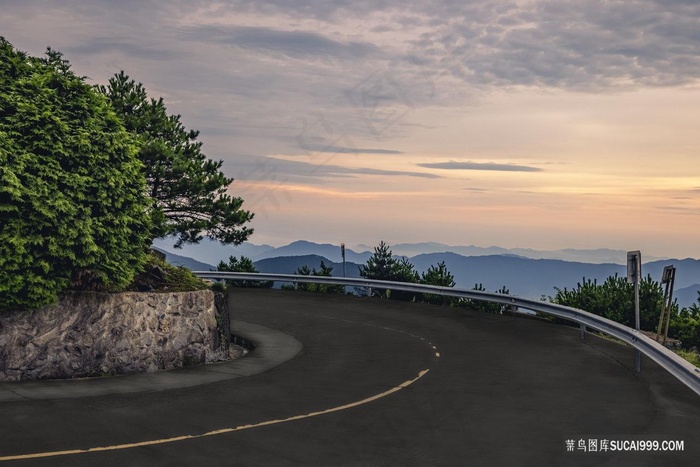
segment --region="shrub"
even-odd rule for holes
[[[574,307],[598,315],[634,328],[635,322],[634,285],[627,282],[626,278],[616,275],[607,278],[603,284],[599,284],[594,280],[584,280],[571,290],[556,288],[557,294],[549,300],[557,304]],[[663,300],[663,287],[649,276],[640,281],[640,329],[655,332]]]
[[[243,255],[240,259],[230,255],[228,263],[221,261],[217,266],[217,271],[226,272],[241,272],[258,273],[258,271],[251,260]],[[226,279],[225,282],[227,286],[249,288],[272,288],[273,284],[273,281],[259,281]]]
[[[669,336],[681,341],[684,348],[689,349],[693,348],[700,349],[700,305],[700,297],[697,303],[688,308],[684,308],[677,313],[672,313],[669,326]]]
[[[616,275],[606,279],[603,284],[599,284],[595,281],[585,280],[572,290],[555,288],[557,294],[550,301],[559,304],[573,307],[599,315],[633,328],[635,327],[634,304],[634,284],[627,283],[626,279]],[[700,308],[697,303],[688,308],[680,309],[675,301],[672,306],[668,337],[679,340],[684,348],[700,347]],[[651,276],[647,276],[640,282],[640,326],[642,330],[656,332],[664,296],[663,286],[659,282],[652,280]]]
[[[281,288],[285,290],[294,290],[315,292],[320,293],[341,294],[345,294],[345,287],[341,285],[326,284],[308,283],[299,282],[294,285],[283,285]],[[333,266],[327,266],[324,261],[320,261],[320,270],[314,269],[316,268],[310,269],[306,265],[299,268],[297,270],[294,274],[297,275],[332,277]]]
[[[472,299],[460,298],[462,299],[457,300],[455,305],[461,307],[476,311],[484,312],[494,314],[501,314],[511,306],[498,303]],[[496,293],[507,295],[511,292],[504,286],[494,292]],[[485,292],[486,290],[481,283],[478,283],[471,290]]]
[[[136,156],[136,146],[105,99],[72,72],[60,53],[48,49],[46,58],[35,58],[16,50],[5,38],[0,39],[0,309],[39,307],[54,301],[58,293],[68,288],[114,290],[126,286],[144,262],[147,232],[150,228],[142,167]]]
[[[413,265],[405,258],[396,258],[386,243],[382,241],[374,250],[374,253],[368,260],[366,264],[360,266],[360,276],[367,279],[381,280],[412,283],[418,283],[420,278]],[[415,300],[416,294],[412,292],[384,289],[372,289],[373,296],[403,300]]]
[[[157,253],[151,250],[147,256],[146,261],[140,272],[135,277],[133,283],[129,286],[128,290],[137,291],[163,291],[180,292],[207,289],[209,285],[190,270],[184,267],[171,265]]]
[[[447,268],[444,261],[442,261],[436,266],[431,265],[428,270],[421,275],[420,283],[422,284],[452,288],[456,285],[454,277]],[[423,301],[434,304],[447,303],[451,303],[455,300],[446,297],[434,294],[423,294]]]

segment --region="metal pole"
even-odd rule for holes
[[[343,277],[345,278],[346,277],[346,273],[345,254],[345,244],[341,242],[341,253],[342,259]],[[344,293],[347,293],[347,287],[345,286],[342,288],[344,289]]]
[[[638,276],[635,281],[635,328],[638,332],[640,329],[640,308],[639,297],[640,279]],[[641,372],[641,351],[636,349],[636,370],[638,373]]]
[[[670,320],[670,316],[673,309],[673,292],[675,280],[675,275],[676,269],[672,268],[670,272],[669,291],[668,302],[666,306],[666,319],[664,336],[662,345],[665,345],[667,340],[669,324]]]
[[[640,329],[640,318],[639,291],[642,271],[641,270],[641,252],[638,250],[627,252],[627,281],[634,284],[635,317],[635,328],[639,333]],[[641,351],[636,349],[636,371],[641,372]]]
[[[668,281],[665,285],[665,289],[664,294],[657,330],[656,342],[661,342],[661,334],[664,321],[666,314],[666,304],[668,300],[669,286]]]

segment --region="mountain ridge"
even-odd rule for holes
[[[424,253],[413,255],[400,255],[411,251],[391,248],[396,257],[406,256],[419,273],[443,261],[454,277],[458,287],[469,289],[480,283],[488,290],[493,291],[505,286],[512,294],[535,299],[554,295],[557,288],[572,289],[585,279],[595,280],[601,283],[613,275],[626,276],[626,265],[612,262],[600,263],[544,258],[529,258],[515,254],[510,250],[504,254],[467,256],[453,252]],[[237,250],[225,250],[232,256],[245,256],[239,252],[252,251],[257,253],[258,259],[252,258],[257,269],[262,272],[283,273],[291,274],[301,267],[318,268],[321,260],[333,268],[334,276],[342,276],[342,263],[339,246],[303,241],[298,241],[284,247],[255,246]],[[648,274],[659,281],[664,267],[673,264],[677,269],[674,295],[682,307],[697,302],[697,292],[700,288],[700,260],[688,258],[682,260],[668,259],[643,262],[642,270],[644,277]],[[365,264],[371,253],[359,254],[346,249],[346,277],[359,277],[359,265]],[[221,259],[210,262],[196,256],[192,261],[200,261],[199,269],[212,269]],[[186,255],[169,252],[165,249],[166,253],[176,256],[179,263],[183,263]],[[435,248],[442,244],[431,243]]]
[[[223,245],[217,241],[205,237],[198,245],[186,244],[180,249],[174,249],[174,239],[158,239],[153,242],[155,246],[164,250],[216,265],[221,260],[227,261],[230,256],[245,256],[254,261],[281,256],[299,256],[313,254],[319,254],[334,261],[341,261],[340,245],[299,240],[277,247],[265,244],[257,245],[247,242],[237,246]],[[420,243],[400,243],[390,246],[395,255],[409,257],[420,254],[453,252],[466,256],[514,255],[532,259],[554,259],[595,264],[626,264],[626,251],[603,248],[591,249],[577,249],[569,248],[558,250],[539,250],[528,248],[506,248],[494,246],[482,247],[471,245],[454,246],[436,242],[422,242]],[[363,251],[356,251],[349,247],[346,248],[346,261],[365,262],[372,254],[374,247],[360,244],[358,248]],[[645,262],[670,259],[665,257],[642,255]]]

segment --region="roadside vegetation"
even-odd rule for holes
[[[382,241],[374,250],[373,254],[364,265],[360,266],[359,275],[367,279],[430,285],[452,288],[456,285],[454,278],[444,262],[429,266],[426,271],[419,273],[407,258],[394,256],[389,245]],[[367,296],[371,293],[372,297],[388,299],[436,304],[447,306],[467,308],[492,313],[501,313],[507,307],[497,304],[474,300],[445,297],[436,294],[420,293],[379,288],[374,288],[354,287],[355,295]],[[280,288],[287,290],[307,291],[338,294],[346,293],[344,286],[313,284],[299,282],[294,285],[285,285]],[[302,275],[332,276],[333,268],[322,262],[319,269],[302,266],[293,274]],[[475,284],[473,290],[486,291],[482,284]],[[508,288],[503,287],[495,292],[509,294]]]
[[[571,290],[555,288],[557,294],[547,299],[553,303],[579,308],[623,324],[630,327],[635,327],[634,308],[634,285],[627,282],[625,278],[614,275],[601,284],[585,279]],[[681,348],[678,353],[692,363],[698,366],[698,350],[700,346],[700,292],[697,302],[689,307],[680,308],[675,300],[672,306],[669,325],[668,337],[681,342]],[[664,297],[663,285],[648,275],[640,282],[640,328],[644,331],[656,333]],[[552,321],[561,321],[556,318],[545,317]]]
[[[168,264],[163,255],[155,251],[151,250],[147,255],[145,263],[126,290],[146,292],[152,291],[165,292],[165,291],[174,292],[200,290],[209,288],[209,284],[195,275],[188,269],[184,267],[178,267]]]
[[[10,42],[0,36],[0,311],[31,309],[55,302],[59,294],[69,290],[120,291],[156,286],[153,278],[154,260],[148,252],[154,238],[175,235],[180,246],[182,242],[198,243],[205,234],[224,243],[240,244],[253,232],[245,225],[254,215],[242,209],[242,200],[226,193],[232,180],[221,173],[222,162],[209,160],[202,152],[197,132],[184,128],[178,115],[169,115],[162,99],[149,99],[143,86],[120,72],[105,86],[93,87],[71,70],[69,62],[58,52],[49,48],[44,58],[33,57],[14,48]],[[201,282],[162,263],[157,267],[166,272],[166,287],[200,287]]]
[[[679,350],[675,352],[677,353],[686,360],[697,367],[700,367],[700,355],[697,350]]]
[[[240,259],[231,255],[228,262],[221,261],[217,266],[217,271],[228,272],[240,272],[257,273],[259,272],[254,266],[252,261],[243,255]],[[226,286],[250,288],[272,288],[274,282],[270,281],[233,280],[226,279],[225,282]]]
[[[345,286],[340,285],[309,283],[300,282],[292,285],[284,285],[280,288],[284,290],[294,290],[320,293],[339,294],[345,294]],[[294,274],[302,276],[312,276],[331,277],[332,275],[333,267],[325,265],[325,264],[322,260],[318,270],[314,268],[310,270],[308,266],[304,266],[298,269]]]

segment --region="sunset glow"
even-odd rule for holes
[[[657,256],[700,257],[700,44],[697,39],[700,3],[641,0],[626,2],[583,1],[385,2],[380,10],[365,2],[208,2],[66,2],[1,2],[0,33],[18,48],[38,56],[49,46],[64,53],[77,73],[100,85],[121,69],[145,85],[150,97],[163,97],[170,112],[181,114],[186,126],[200,130],[205,154],[224,161],[223,171],[236,179],[229,192],[246,200],[244,207],[256,213],[252,243],[283,244],[298,239],[349,245],[431,241],[456,244],[547,249],[574,248],[638,249]]]

